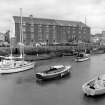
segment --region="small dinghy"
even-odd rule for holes
[[[54,78],[61,77],[65,76],[70,73],[71,66],[69,65],[70,66],[58,65],[54,65],[56,66],[51,66],[48,70],[41,72],[36,73],[36,78],[43,80],[53,79]]]
[[[82,88],[85,94],[89,96],[89,95],[92,96],[105,94],[105,75],[101,75],[91,80],[83,85]]]

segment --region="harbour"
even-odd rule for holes
[[[104,22],[105,16],[104,12],[105,2],[104,0],[96,1],[98,0],[85,0],[87,1],[79,0],[80,1],[72,0],[48,0],[42,0],[38,1],[32,0],[19,1],[9,0],[1,0],[0,7],[1,5],[1,15],[0,19],[1,23],[0,32],[0,105],[105,105],[105,26]]]
[[[70,57],[66,56],[52,59],[48,60],[37,61],[36,64],[37,64],[35,68],[27,71],[13,74],[5,75],[0,75],[0,84],[1,82],[0,89],[0,97],[1,105],[45,105],[95,105],[104,105],[105,103],[105,95],[104,95],[97,97],[88,97],[85,95],[84,94],[82,90],[82,85],[87,81],[95,76],[99,73],[101,73],[105,74],[104,66],[105,64],[105,55],[103,54],[101,55],[92,55],[90,59],[90,60],[82,62],[75,62],[73,57],[69,56]],[[35,74],[36,72],[41,71],[51,65],[55,65],[56,64],[62,64],[71,65],[72,67],[72,71],[70,75],[64,78],[44,82],[40,81],[37,81]]]

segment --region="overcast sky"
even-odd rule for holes
[[[0,0],[0,31],[3,32],[4,32],[11,27],[13,22],[12,21],[12,16],[19,16],[20,14],[20,8],[23,8],[23,16],[30,16],[28,15],[33,14],[34,17],[51,18],[63,20],[67,20],[80,21],[85,23],[85,16],[86,18],[86,24],[91,27],[91,30],[92,34],[99,32],[97,33],[99,33],[103,30],[105,30],[105,0]]]

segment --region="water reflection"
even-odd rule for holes
[[[100,105],[104,105],[102,103],[104,102],[105,104],[104,100],[105,102],[105,94],[98,96],[99,95],[95,96],[88,96],[84,94],[83,97],[83,103],[81,104],[85,105],[86,104],[87,105],[86,103],[88,103],[88,105]]]
[[[29,83],[35,83],[35,77],[32,75],[30,75],[26,77],[20,77],[17,79],[16,80],[16,84],[20,84]]]

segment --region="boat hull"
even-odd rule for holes
[[[90,88],[86,85],[92,81],[95,81],[96,79],[97,78],[93,79],[83,85],[82,88],[84,93],[89,96],[93,96],[105,94],[105,84],[104,87],[99,88],[95,89]],[[105,82],[105,76],[104,74],[104,79],[103,79]]]
[[[96,90],[85,87],[82,87],[84,92],[87,96],[93,96],[105,94],[105,88],[100,89],[96,89]]]
[[[40,73],[36,73],[36,78],[40,79],[41,80],[48,80],[56,78],[61,78],[67,75],[69,75],[71,70],[70,71],[71,67],[72,66],[68,66],[67,68],[66,66],[66,69],[61,71],[61,72],[54,73],[50,74],[42,75]]]
[[[89,59],[89,57],[85,57],[87,58],[76,58],[75,61],[77,62],[81,62],[85,61]]]
[[[7,67],[1,68],[0,69],[0,73],[3,74],[15,73],[24,71],[34,68],[35,64],[34,62],[30,62],[26,65],[23,65],[19,67],[13,67],[5,68]]]

